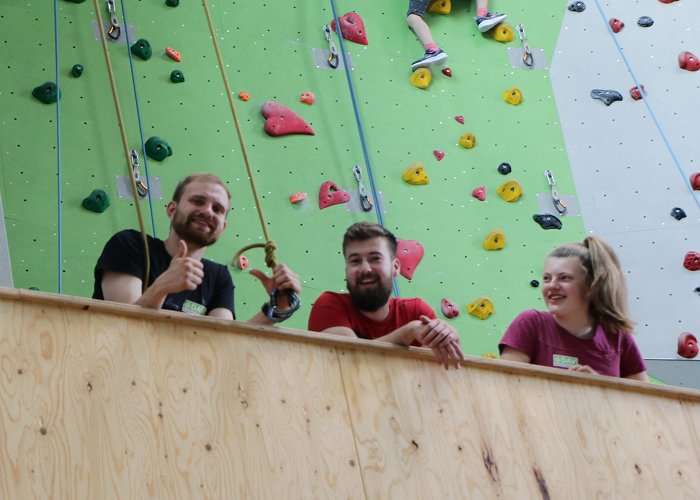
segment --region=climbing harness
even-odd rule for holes
[[[551,170],[546,170],[545,175],[551,190],[551,195],[554,206],[558,213],[562,215],[566,213],[567,209],[565,205],[560,199],[558,192],[556,188],[556,184]]]
[[[139,167],[140,165],[139,158],[138,154],[136,150],[130,150],[130,158],[134,180],[137,190],[138,196],[142,199],[147,196],[148,192],[148,187],[140,177]]]
[[[329,55],[327,59],[328,66],[336,70],[339,64],[339,59],[337,50],[333,42],[332,37],[332,33],[331,29],[330,24],[327,24],[322,27],[327,43],[328,41],[329,48]]]
[[[358,184],[358,188],[360,199],[360,204],[363,211],[367,212],[371,211],[373,206],[372,202],[369,197],[363,182],[361,170],[356,164],[353,168],[353,173]]]
[[[105,0],[106,2],[107,11],[110,17],[110,27],[107,33],[108,37],[113,40],[118,40],[120,36],[121,32],[121,28],[118,22],[114,0]]]
[[[534,60],[532,51],[527,41],[527,37],[523,24],[519,24],[517,27],[518,34],[523,46],[523,55],[522,60],[524,65],[529,68],[533,67]]]

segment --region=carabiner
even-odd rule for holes
[[[322,27],[326,39],[328,43],[329,47],[329,54],[327,59],[327,63],[332,69],[337,69],[339,64],[339,59],[337,50],[332,40],[331,26],[327,24]]]
[[[523,63],[526,67],[531,68],[533,67],[534,61],[533,55],[531,50],[527,41],[527,37],[525,33],[524,27],[521,23],[517,27],[518,34],[523,46],[523,58],[522,56]]]
[[[567,209],[564,203],[560,200],[558,192],[556,188],[556,184],[551,170],[545,170],[545,176],[551,189],[551,195],[554,206],[558,213],[562,215],[566,213]]]
[[[107,11],[110,16],[110,22],[111,24],[107,34],[108,37],[113,40],[118,40],[120,36],[121,31],[116,14],[116,9],[114,4],[114,0],[106,0]]]
[[[361,171],[358,165],[353,166],[353,173],[358,183],[358,189],[360,197],[360,204],[363,211],[368,212],[372,210],[373,206],[372,202],[370,199],[363,182]]]
[[[130,150],[129,156],[135,183],[137,191],[139,198],[145,198],[148,193],[148,188],[147,186],[140,177],[139,167],[140,165],[139,158],[138,154],[136,150]]]

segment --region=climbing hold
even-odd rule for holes
[[[610,18],[609,23],[611,28],[614,33],[618,33],[624,26],[624,22],[616,18]]]
[[[678,347],[677,352],[679,356],[689,359],[695,358],[698,354],[698,350],[697,339],[694,335],[688,332],[684,332],[679,335],[678,342]]]
[[[325,181],[320,187],[318,200],[320,209],[324,209],[334,205],[346,203],[350,201],[350,195],[345,191],[341,189],[332,181]]]
[[[249,262],[246,256],[244,255],[240,255],[237,261],[236,266],[238,270],[244,270],[249,266]]]
[[[267,134],[274,137],[282,136],[292,134],[298,134],[315,135],[315,133],[307,123],[295,113],[286,107],[274,101],[268,101],[262,105],[261,110],[262,115],[266,118],[264,129]]]
[[[175,70],[171,72],[170,77],[171,82],[176,83],[181,83],[185,81],[185,79],[184,74],[181,72],[183,71]]]
[[[179,52],[174,49],[168,46],[165,50],[166,55],[173,60],[177,62],[181,62],[181,56]]]
[[[250,97],[249,93],[245,91],[241,91],[238,95],[239,99],[243,101],[248,101]]]
[[[82,207],[86,209],[97,213],[101,213],[105,211],[110,205],[110,201],[108,196],[106,192],[100,189],[94,189],[88,197],[84,198],[82,202]]]
[[[411,280],[416,268],[424,255],[424,248],[418,241],[412,240],[403,240],[397,237],[397,258],[400,263],[400,274],[409,280]]]
[[[488,316],[494,312],[494,306],[491,300],[487,296],[482,296],[467,305],[467,310],[469,314],[478,318],[484,321]]]
[[[682,208],[676,207],[672,209],[671,214],[672,217],[679,221],[686,217],[686,213],[685,212]]]
[[[74,77],[79,78],[82,74],[84,70],[84,67],[80,64],[74,64],[71,70],[71,75]]]
[[[503,99],[508,103],[512,105],[518,105],[522,102],[523,98],[522,93],[517,87],[513,87],[503,92]]]
[[[498,167],[497,169],[500,174],[505,175],[511,173],[512,169],[510,164],[506,162],[502,162]]]
[[[441,310],[443,314],[446,318],[451,319],[459,315],[459,310],[457,305],[451,301],[444,297],[441,301]]]
[[[356,43],[364,45],[368,45],[368,42],[363,21],[358,13],[350,12],[339,17],[340,24],[343,38]],[[331,29],[337,33],[335,22],[334,18],[331,22]]]
[[[658,0],[662,3],[668,4],[678,0]]]
[[[600,100],[607,106],[610,106],[613,102],[618,101],[622,101],[623,99],[622,95],[618,92],[614,90],[593,89],[591,92],[591,97],[595,99]]]
[[[499,23],[495,28],[490,31],[492,38],[499,42],[504,43],[511,42],[514,38],[514,32],[511,26],[507,23]]]
[[[629,90],[631,96],[634,100],[638,100],[642,99],[642,94],[646,94],[646,92],[643,84],[638,85],[640,86],[636,86],[630,89],[630,92]]]
[[[177,7],[179,4],[179,0],[166,0],[166,5],[172,7]]]
[[[687,269],[691,271],[695,271],[700,270],[700,253],[692,251],[688,251],[685,256],[683,266]]]
[[[647,16],[642,16],[638,18],[637,24],[641,27],[649,27],[653,25],[654,21],[651,17]]]
[[[440,161],[443,159],[445,154],[444,151],[440,150],[434,150],[433,153],[437,160]]]
[[[67,0],[68,2],[73,3],[82,3],[86,1],[87,0]],[[31,287],[30,289],[32,289]]]
[[[404,171],[402,175],[402,179],[406,182],[413,185],[424,185],[429,183],[429,177],[425,171],[423,165],[418,162],[414,162],[408,167]]]
[[[430,84],[432,79],[432,75],[429,69],[424,67],[422,67],[415,70],[412,74],[410,78],[411,84],[418,88],[423,89],[427,89]]]
[[[574,12],[583,12],[586,8],[586,4],[582,1],[573,1],[575,2],[571,2],[568,6],[568,10]]]
[[[429,12],[444,15],[448,15],[451,10],[451,0],[431,0],[427,10]]]
[[[441,70],[444,75],[448,77],[452,77],[452,72],[450,68],[448,67],[446,67]]]
[[[148,60],[152,55],[152,49],[150,43],[145,39],[139,39],[132,45],[130,49],[133,54],[143,60]]]
[[[146,141],[145,146],[146,153],[148,157],[152,159],[157,161],[161,161],[168,157],[172,155],[172,149],[168,143],[163,139],[156,136],[152,136]]]
[[[461,115],[456,115],[455,118],[456,121],[461,124],[464,124],[464,117]]]
[[[508,202],[513,202],[517,201],[522,194],[522,189],[519,183],[515,180],[511,180],[504,183],[497,189],[499,196],[503,199]]]
[[[33,97],[45,104],[51,104],[56,102],[59,96],[59,93],[56,84],[53,82],[48,81],[43,84],[34,88],[32,92]]]
[[[309,91],[305,91],[307,92],[303,92],[300,96],[300,101],[306,104],[311,105],[315,102],[315,97],[313,93]]]
[[[542,228],[546,230],[551,229],[556,229],[558,230],[562,228],[562,223],[560,219],[554,215],[550,214],[533,214],[533,220],[539,224]]]
[[[307,198],[307,193],[305,192],[296,192],[291,194],[289,198],[291,203],[294,204],[299,203],[303,201]]]
[[[504,232],[499,229],[494,229],[485,237],[482,243],[483,248],[490,251],[495,250],[499,250],[504,248],[506,242],[506,238]]]
[[[690,183],[693,190],[695,190],[700,191],[700,172],[696,172],[690,175]]]
[[[469,132],[462,135],[459,140],[459,144],[463,147],[467,149],[470,149],[476,146],[476,138],[473,133]]]
[[[486,197],[486,193],[485,186],[481,186],[476,188],[472,191],[472,196],[476,198],[481,201],[485,201]]]
[[[680,68],[690,71],[698,71],[700,68],[700,61],[692,52],[684,51],[679,54],[678,59],[679,64]]]
[[[530,281],[530,286],[534,288],[535,288],[539,287],[540,283],[538,280],[534,279]]]

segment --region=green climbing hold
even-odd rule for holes
[[[31,286],[27,289],[35,291],[40,291],[39,287]]]
[[[79,78],[82,74],[84,70],[84,67],[80,64],[76,64],[72,67],[71,71],[71,75],[74,77]]]
[[[57,88],[56,83],[48,81],[41,85],[34,88],[32,92],[33,96],[40,101],[45,104],[50,104],[55,103],[60,96]]]
[[[181,72],[183,71],[175,70],[171,72],[170,76],[170,80],[174,83],[181,83],[185,81],[185,79],[184,74]]]
[[[172,7],[177,7],[179,4],[179,0],[166,0],[166,5]]]
[[[105,211],[110,205],[110,201],[108,196],[106,192],[100,189],[96,189],[91,192],[91,194],[82,201],[82,207],[86,209],[97,213],[101,213]]]
[[[152,51],[150,43],[145,39],[139,39],[132,45],[130,49],[133,54],[139,57],[144,60],[148,60],[152,55]]]
[[[67,0],[68,2],[75,3],[82,3],[86,1],[87,0]]]
[[[152,159],[157,161],[161,161],[168,157],[172,155],[172,149],[168,143],[163,139],[157,136],[153,136],[148,139],[145,144],[146,153],[148,157]]]

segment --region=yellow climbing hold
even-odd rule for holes
[[[427,89],[431,82],[432,75],[429,69],[423,67],[415,70],[410,78],[411,84],[421,89]]]
[[[514,87],[507,89],[503,94],[503,99],[508,103],[512,105],[518,105],[522,102],[523,98],[522,93],[518,88]]]
[[[473,133],[469,132],[462,135],[459,140],[459,143],[463,148],[470,149],[476,146],[476,138]]]
[[[494,229],[485,237],[482,243],[484,249],[489,250],[499,250],[504,248],[506,242],[506,238],[504,232],[499,229]]]
[[[503,43],[511,42],[514,38],[514,32],[512,27],[507,23],[500,23],[494,28],[490,32],[493,38],[497,41]]]
[[[522,194],[522,189],[520,184],[515,180],[511,180],[504,183],[497,189],[499,196],[508,202],[513,202],[517,201]]]
[[[451,10],[451,0],[432,0],[427,8],[428,12],[445,15],[449,14]]]
[[[482,355],[483,358],[490,359],[499,359],[499,358],[498,354],[494,353],[486,353]]]
[[[422,164],[418,162],[413,162],[409,167],[405,169],[402,175],[403,180],[408,183],[414,185],[424,185],[429,183],[429,178]]]
[[[491,314],[494,312],[494,305],[490,299],[486,296],[482,296],[467,305],[467,310],[469,314],[478,318],[484,320]]]

